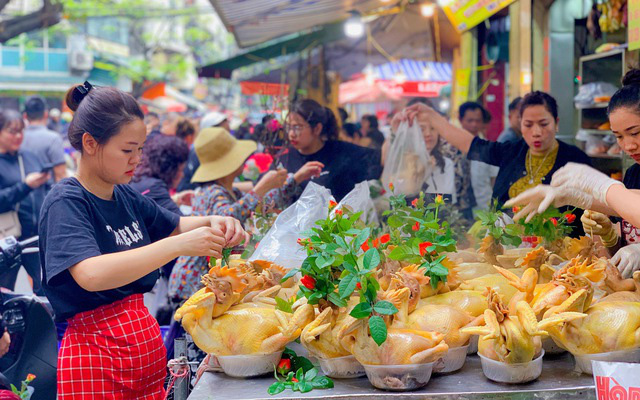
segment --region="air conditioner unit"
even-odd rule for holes
[[[94,60],[92,52],[82,51],[71,51],[70,56],[69,65],[72,70],[83,71],[90,71],[93,67]]]

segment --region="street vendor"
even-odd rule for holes
[[[510,203],[526,205],[521,212],[522,216],[532,216],[550,206],[572,205],[591,210],[582,217],[586,232],[601,236],[603,242],[610,252],[615,254],[611,261],[621,272],[624,278],[630,277],[635,270],[640,270],[640,228],[640,216],[637,205],[640,200],[640,108],[640,69],[631,69],[622,80],[623,86],[611,98],[608,109],[609,120],[618,144],[636,163],[627,170],[624,177],[624,183],[614,180],[596,170],[583,165],[569,164],[555,173],[550,186],[540,186],[530,190],[513,199]],[[614,230],[608,216],[619,216],[621,224],[621,238]]]
[[[309,162],[318,162],[323,165],[322,172],[311,181],[330,189],[333,196],[339,201],[354,188],[357,183],[380,177],[381,172],[380,151],[361,147],[356,145],[338,140],[339,134],[338,124],[333,111],[310,99],[305,99],[296,102],[291,106],[287,123],[287,132],[290,145],[285,154],[276,162],[280,162],[284,168],[290,171],[296,171]],[[306,186],[307,182],[302,183],[302,190]]]
[[[554,172],[569,162],[590,164],[590,158],[578,148],[556,139],[558,127],[558,108],[555,99],[547,93],[536,91],[525,96],[522,101],[520,111],[522,119],[521,125],[523,137],[516,141],[502,143],[489,141],[475,136],[463,129],[453,125],[433,109],[423,104],[418,103],[406,109],[403,116],[412,123],[416,116],[425,115],[446,141],[467,155],[468,159],[480,161],[500,167],[495,183],[492,196],[500,205],[530,188],[542,183],[549,183]],[[575,226],[580,229],[574,233],[581,233],[581,227],[577,221]]]
[[[221,257],[223,248],[237,245],[248,238],[238,220],[222,217],[181,217],[162,208],[127,185],[139,163],[146,134],[142,111],[133,97],[115,88],[95,87],[86,82],[71,89],[67,94],[66,103],[75,113],[68,132],[70,143],[82,154],[75,177],[65,179],[58,183],[47,196],[42,208],[39,235],[44,288],[58,321],[67,321],[68,325],[59,354],[57,371],[58,399],[164,399],[163,385],[166,375],[166,354],[158,325],[144,304],[142,294],[150,290],[158,278],[158,268],[181,255]]]

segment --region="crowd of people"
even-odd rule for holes
[[[459,124],[452,123],[422,99],[415,99],[394,114],[387,130],[374,115],[365,115],[355,124],[342,108],[338,114],[310,99],[297,100],[290,107],[283,124],[270,114],[254,127],[244,124],[234,131],[226,114],[215,112],[199,115],[143,113],[135,98],[111,87],[96,88],[87,83],[72,88],[65,99],[74,116],[64,127],[39,96],[27,99],[23,112],[0,109],[0,236],[13,235],[23,239],[40,234],[40,253],[24,257],[23,266],[32,279],[34,292],[48,297],[58,320],[70,323],[62,343],[59,365],[59,399],[72,398],[86,381],[103,391],[121,390],[132,398],[163,389],[165,355],[155,318],[168,325],[172,311],[200,288],[200,275],[207,272],[210,258],[220,258],[223,248],[236,246],[248,238],[243,225],[258,209],[281,210],[295,202],[310,181],[328,187],[338,202],[359,182],[379,179],[402,124],[418,125],[432,164],[425,181],[416,183],[427,193],[446,195],[464,218],[472,220],[475,212],[497,205],[525,203],[524,215],[541,211],[548,205],[580,207],[586,211],[576,223],[575,236],[587,232],[599,235],[626,276],[640,267],[639,219],[628,206],[638,195],[589,168],[590,158],[576,147],[558,140],[558,105],[551,95],[537,91],[513,100],[509,106],[508,125],[496,142],[487,140],[487,128],[492,116],[482,105],[472,102],[463,103],[458,110]],[[640,165],[639,124],[640,74],[634,70],[625,80],[625,85],[612,99],[609,108],[612,128],[623,150]],[[154,359],[142,367],[127,367],[119,376],[107,376],[103,367],[92,362],[103,351],[87,333],[117,325],[121,327],[112,339],[131,334],[137,345],[122,362],[133,363],[142,356]],[[166,296],[156,299],[164,315],[151,316],[142,303],[142,294],[157,286],[165,287]],[[640,188],[640,166],[634,164],[626,175],[624,185],[630,189]],[[0,273],[0,286],[13,289],[18,271]],[[621,216],[622,238],[615,231],[610,215]]]

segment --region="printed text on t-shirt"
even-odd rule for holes
[[[131,224],[131,229],[128,225],[123,228],[115,230],[109,225],[106,226],[107,231],[111,232],[115,235],[116,244],[123,246],[125,245],[129,247],[134,243],[136,243],[143,239],[143,234],[141,230],[138,221],[133,221]]]

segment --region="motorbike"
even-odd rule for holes
[[[2,325],[10,333],[11,343],[8,353],[0,359],[0,388],[10,389],[7,384],[12,384],[19,388],[22,382],[28,374],[34,374],[37,378],[30,384],[35,390],[30,400],[43,400],[56,399],[56,377],[58,350],[58,336],[52,310],[46,298],[41,298],[34,295],[18,295],[4,290],[0,295],[2,302]],[[39,251],[37,246],[38,236],[20,242],[14,237],[7,237],[0,240],[0,272],[18,268],[22,265],[21,258],[23,254],[35,253]]]

